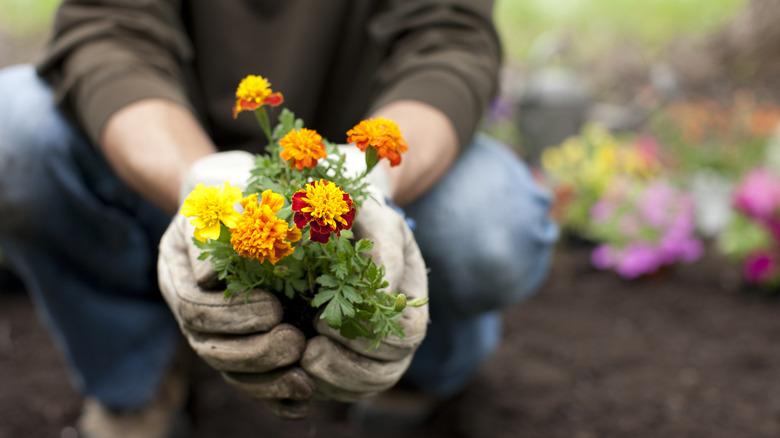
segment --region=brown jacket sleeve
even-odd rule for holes
[[[103,127],[111,115],[124,106],[144,98],[163,98],[190,107],[184,88],[183,66],[192,56],[191,44],[182,28],[179,0],[64,0],[56,16],[52,39],[42,60],[38,65],[38,72],[52,84],[57,98],[76,118],[93,142],[99,141]]]
[[[486,107],[497,91],[498,75],[501,62],[501,47],[492,19],[493,2],[489,0],[392,0],[388,11],[380,15],[371,23],[370,33],[381,39],[390,39],[391,53],[379,70],[378,80],[383,91],[372,105],[372,110],[393,101],[408,99],[423,101],[443,111],[453,123],[462,147],[470,144],[478,123]]]

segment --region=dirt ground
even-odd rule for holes
[[[445,405],[432,423],[416,433],[405,433],[406,437],[576,437],[780,437],[780,350],[776,347],[780,332],[777,298],[738,289],[737,277],[722,261],[710,259],[658,277],[634,283],[624,282],[609,274],[595,272],[587,267],[587,253],[582,247],[559,250],[550,280],[536,297],[511,309],[506,315],[506,337],[500,349],[461,396]],[[69,385],[63,363],[24,293],[4,291],[0,297],[0,437],[57,437],[73,423],[78,413],[80,400]],[[197,397],[194,406],[196,426],[195,437],[345,437],[378,436],[376,432],[362,432],[349,425],[344,406],[320,405],[309,420],[288,423],[272,418],[257,405],[228,389],[216,375],[201,367],[196,385]]]

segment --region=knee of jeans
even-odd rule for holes
[[[0,218],[0,233],[14,232],[17,227],[23,226],[36,208],[43,206],[52,179],[50,169],[53,162],[65,163],[68,142],[73,138],[69,127],[55,107],[51,91],[30,66],[19,66],[0,70],[0,118],[0,211],[4,211]]]
[[[465,252],[460,262],[460,271],[469,276],[452,285],[460,310],[467,314],[497,310],[531,296],[538,288],[547,274],[556,232],[555,226],[540,209],[536,211],[526,211],[524,215],[502,224],[497,222],[484,233],[478,241],[473,242],[469,251]]]
[[[549,215],[551,199],[549,193],[537,185],[527,168],[504,147],[493,143],[479,145],[481,157],[472,159],[469,167],[461,168],[458,177],[446,181],[448,193],[455,193],[457,205],[469,204],[469,208],[453,207],[453,196],[438,200],[426,220],[428,235],[420,235],[421,246],[427,250],[426,257],[431,269],[430,280],[432,300],[447,301],[459,313],[467,315],[500,309],[531,295],[546,277],[552,250],[558,235],[558,228]],[[437,220],[431,220],[431,215],[437,215]]]

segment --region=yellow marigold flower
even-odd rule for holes
[[[402,136],[399,128],[395,122],[387,118],[379,117],[372,119],[364,120],[351,129],[347,133],[347,142],[355,144],[361,151],[365,151],[369,146],[375,149],[380,158],[387,158],[393,167],[399,165],[401,161],[401,154],[408,150],[408,146],[405,140]]]
[[[243,111],[252,111],[264,105],[277,106],[283,103],[283,97],[281,93],[272,91],[270,82],[264,77],[257,75],[249,75],[242,79],[237,88],[235,96],[236,100],[233,112],[233,117],[236,118],[239,113]]]
[[[293,253],[294,249],[291,244],[301,239],[301,232],[296,226],[289,226],[288,222],[280,218],[275,214],[284,206],[284,197],[270,190],[264,190],[259,204],[255,193],[243,199],[241,203],[244,209],[235,226],[231,230],[231,243],[236,252],[241,256],[258,260],[262,263],[267,260],[274,264]]]
[[[191,218],[190,223],[195,226],[194,236],[197,240],[203,242],[209,239],[218,239],[220,234],[220,223],[224,224],[229,228],[233,227],[240,216],[234,207],[242,198],[241,190],[225,182],[224,187],[206,186],[201,183],[196,185],[195,189],[185,199],[181,208],[181,215]]]
[[[299,170],[306,168],[312,168],[316,166],[318,160],[326,157],[326,152],[322,137],[316,131],[305,128],[292,130],[279,140],[279,144],[282,150],[280,153],[281,158],[289,162],[293,166]]]
[[[304,188],[296,192],[292,198],[292,209],[295,213],[294,220],[297,227],[302,228],[310,224],[310,236],[311,240],[326,244],[331,234],[335,232],[338,235],[342,229],[350,229],[355,216],[355,210],[351,197],[334,183],[326,180],[322,179],[308,183]]]

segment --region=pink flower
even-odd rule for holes
[[[668,223],[670,216],[673,216],[679,196],[675,189],[665,182],[660,181],[647,187],[641,194],[637,202],[639,211],[642,217],[651,227],[658,228],[665,226]]]
[[[620,257],[614,268],[620,276],[627,279],[633,279],[656,271],[662,266],[662,259],[657,248],[644,243],[635,243],[629,245],[621,251]]]
[[[755,283],[763,283],[775,279],[778,274],[778,262],[775,256],[768,252],[759,251],[747,257],[744,263],[744,274],[748,281]]]
[[[598,246],[592,251],[591,256],[591,264],[598,269],[605,270],[610,268],[614,266],[615,262],[614,252],[612,248],[608,245],[603,244]]]
[[[768,221],[776,215],[780,206],[780,178],[765,169],[757,169],[752,171],[745,177],[737,188],[734,197],[734,204],[736,208],[751,217],[761,220]]]
[[[591,262],[597,269],[613,269],[623,278],[631,279],[654,272],[663,266],[683,262],[693,262],[703,254],[703,244],[696,236],[693,201],[689,196],[663,180],[656,180],[646,187],[617,197],[603,198],[591,209],[591,220],[602,228],[596,229],[603,243],[591,253]]]

